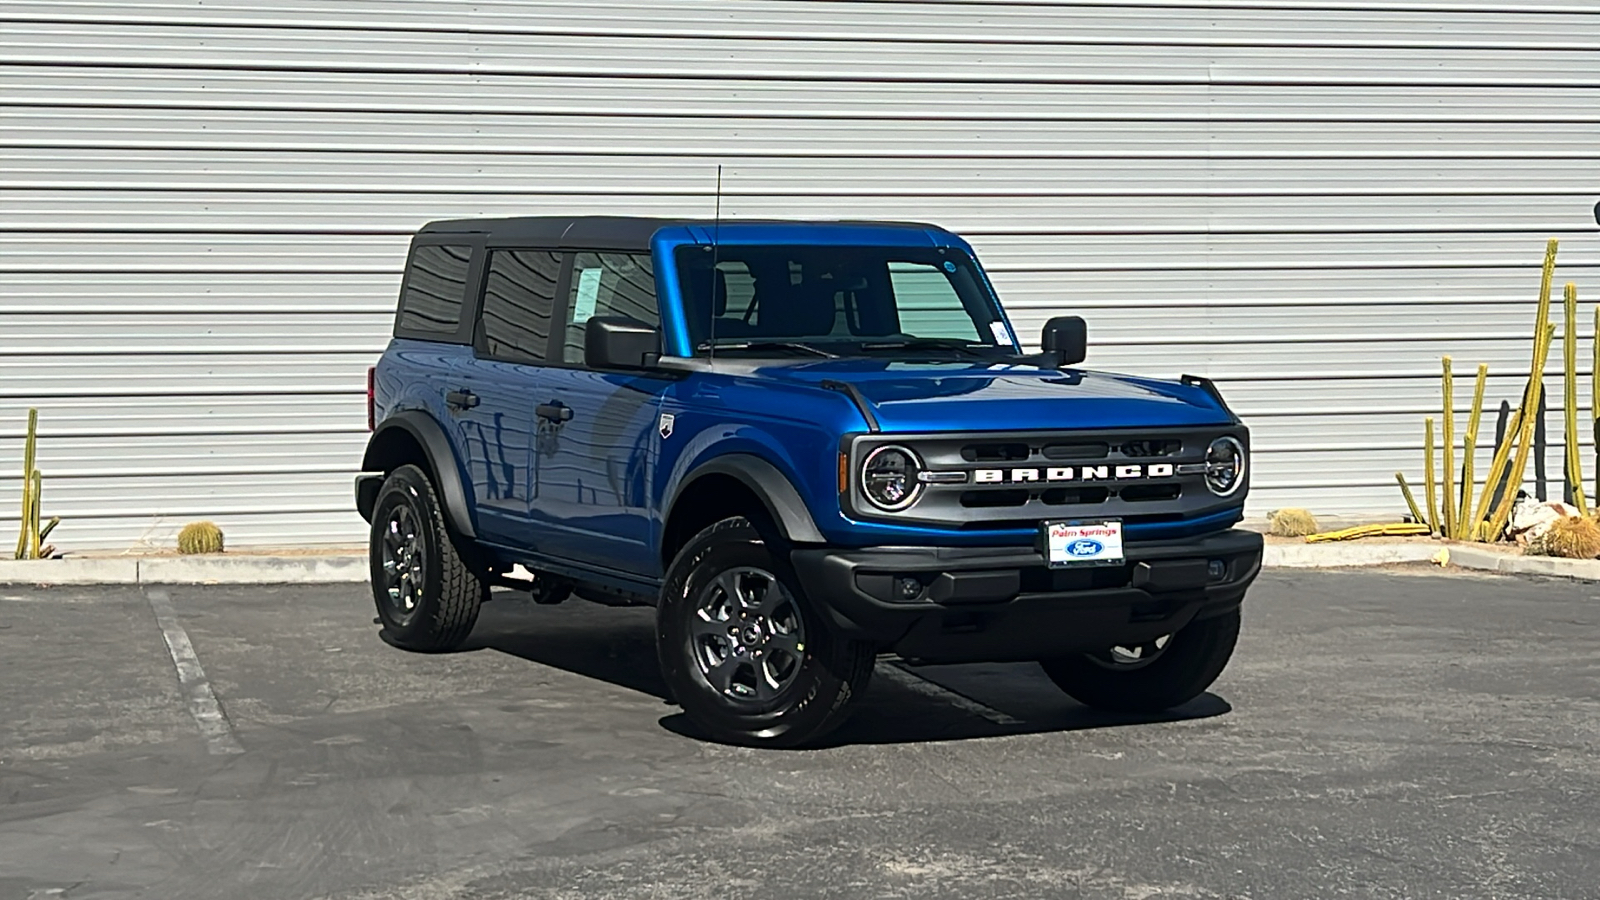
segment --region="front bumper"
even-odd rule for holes
[[[1238,607],[1260,569],[1263,541],[1258,533],[1232,529],[1196,538],[1128,544],[1125,564],[1117,567],[1050,569],[1040,551],[1032,548],[888,547],[848,550],[798,548],[790,556],[804,591],[846,636],[872,641],[908,659],[935,662],[1032,660],[1141,642],[1175,632],[1192,621],[1222,614]]]

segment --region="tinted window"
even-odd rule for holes
[[[592,316],[625,316],[652,326],[659,326],[659,312],[656,299],[652,261],[647,254],[605,253],[580,252],[574,258],[567,308],[567,322],[563,354],[566,363],[582,363],[584,358],[584,326]]]
[[[485,350],[490,357],[518,362],[541,362],[546,358],[560,257],[552,251],[534,250],[495,250],[490,254],[483,301],[482,322]]]
[[[399,330],[432,335],[453,335],[458,331],[471,252],[470,246],[446,245],[422,245],[414,248],[408,269],[404,293],[400,305]]]

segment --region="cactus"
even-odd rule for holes
[[[1425,462],[1426,466],[1424,482],[1426,496],[1427,516],[1425,523],[1433,533],[1439,533],[1439,510],[1438,512],[1435,461],[1434,417],[1425,418]]]
[[[1489,522],[1489,534],[1498,536],[1509,518],[1517,487],[1521,485],[1526,466],[1538,410],[1542,404],[1543,374],[1555,328],[1549,320],[1551,290],[1558,246],[1558,241],[1552,238],[1548,242],[1542,273],[1535,326],[1533,358],[1522,405],[1522,426],[1515,457],[1510,470],[1509,487]]]
[[[1305,539],[1307,543],[1315,543],[1350,540],[1369,537],[1390,536],[1423,536],[1430,533],[1428,525],[1413,523],[1383,523],[1353,527],[1331,532],[1308,535]]]
[[[38,558],[41,547],[40,516],[40,496],[42,489],[42,477],[36,468],[37,422],[37,409],[30,409],[23,456],[22,489],[19,536],[14,556],[15,560]]]
[[[1588,510],[1585,495],[1578,433],[1577,376],[1577,349],[1576,320],[1577,298],[1575,284],[1569,282],[1565,285],[1564,300],[1564,365],[1565,369],[1564,390],[1566,480],[1574,503],[1581,515],[1587,516]]]
[[[1536,418],[1534,412],[1542,400],[1543,375],[1548,352],[1554,336],[1555,326],[1542,316],[1539,321],[1541,333],[1536,335],[1533,365],[1525,398],[1525,411],[1515,459],[1510,471],[1509,481],[1510,485],[1489,523],[1489,534],[1500,535],[1509,519],[1517,491],[1517,486],[1521,485],[1529,455]],[[1541,311],[1548,312],[1548,296],[1541,305]]]
[[[1395,476],[1408,506],[1414,522],[1425,524],[1425,517],[1420,509],[1409,485],[1401,472],[1396,472]]]
[[[29,558],[36,559],[41,559],[42,539],[40,524],[40,509],[42,497],[42,474],[36,469],[32,469],[30,480],[32,497],[30,505],[28,528],[29,532]]]
[[[1593,559],[1600,555],[1600,527],[1592,518],[1574,516],[1558,519],[1541,535],[1529,543],[1527,550],[1528,554],[1578,559]]]
[[[1442,522],[1438,523],[1440,534],[1448,539],[1456,530],[1456,512],[1455,507],[1453,377],[1451,356],[1445,355],[1442,359],[1443,372],[1442,447]]]
[[[1539,408],[1542,404],[1543,374],[1556,327],[1549,320],[1550,299],[1558,242],[1552,239],[1547,242],[1536,320],[1532,363],[1521,406],[1512,414],[1509,424],[1492,457],[1487,481],[1477,503],[1458,527],[1468,540],[1495,541],[1503,531],[1524,474]],[[1496,504],[1494,489],[1503,477],[1508,486]],[[1469,424],[1469,431],[1475,438],[1475,428]],[[1464,479],[1469,489],[1472,481]]]
[[[1486,483],[1477,503],[1474,514],[1470,521],[1474,540],[1489,541],[1493,538],[1477,536],[1487,532],[1487,518],[1491,511],[1490,507],[1495,497],[1495,487],[1505,475],[1511,452],[1521,428],[1521,409],[1512,412],[1507,423],[1504,436],[1492,457]]]
[[[186,525],[179,533],[177,543],[179,552],[186,555],[214,553],[221,553],[224,549],[224,536],[220,528],[210,521],[200,521]]]
[[[1481,421],[1488,368],[1487,364],[1479,364],[1473,400],[1463,447],[1463,464],[1460,507],[1457,518],[1457,527],[1452,537],[1458,540],[1472,540],[1475,523],[1472,518],[1475,458],[1476,445]]]
[[[1296,508],[1289,508],[1272,511],[1269,515],[1269,534],[1282,537],[1298,537],[1313,534],[1319,530],[1316,519],[1308,510]]]

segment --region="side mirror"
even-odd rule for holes
[[[1062,316],[1049,319],[1043,326],[1041,340],[1041,348],[1046,356],[1054,358],[1054,364],[1057,368],[1082,362],[1086,358],[1087,342],[1087,327],[1084,319],[1077,316]]]
[[[660,355],[660,333],[657,329],[625,316],[599,316],[588,319],[585,328],[585,365],[592,369],[645,369],[654,367]]]

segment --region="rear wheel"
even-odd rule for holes
[[[838,638],[812,610],[786,560],[774,551],[746,518],[734,517],[713,524],[688,542],[671,565],[657,612],[657,643],[664,679],[689,718],[717,740],[754,745],[793,746],[823,737],[847,718],[850,702],[865,689],[876,656],[872,644]]]
[[[467,564],[446,527],[435,492],[425,473],[415,465],[404,465],[389,475],[380,488],[373,513],[369,554],[374,600],[386,640],[403,648],[426,652],[443,652],[457,648],[472,631],[482,602],[487,598],[488,587]]]
[[[1180,705],[1202,694],[1222,672],[1231,657],[1240,629],[1240,611],[1235,609],[1225,614],[1193,623],[1177,632],[1141,644],[1113,647],[1103,651],[1042,661],[1041,665],[1053,682],[1067,694],[1088,706],[1111,711],[1134,712],[1156,712]]]

